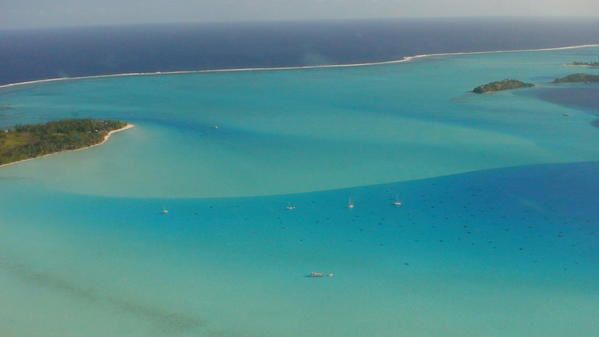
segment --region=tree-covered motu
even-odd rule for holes
[[[483,85],[477,87],[472,90],[475,93],[480,94],[493,92],[506,90],[510,90],[524,88],[529,88],[535,85],[531,83],[527,83],[517,80],[509,79],[505,79],[505,80],[493,82]]]
[[[95,145],[103,142],[110,132],[126,127],[127,123],[121,121],[82,119],[71,119],[69,120],[54,121],[45,124],[33,125],[19,125],[9,129],[0,131],[0,165],[63,151],[74,150]]]

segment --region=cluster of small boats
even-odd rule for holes
[[[402,201],[396,198],[392,203],[392,205],[396,207],[400,207],[403,206]],[[350,198],[348,202],[346,207],[349,209],[354,209],[355,205],[354,201]],[[296,209],[297,208],[294,204],[290,203],[288,203],[286,207],[287,211],[292,211]],[[166,215],[169,213],[168,209],[164,208],[160,211],[161,216],[162,215]]]
[[[392,206],[397,207],[402,207],[403,205],[402,201],[397,198],[395,198],[391,204]],[[346,206],[349,209],[354,209],[356,206],[353,200],[350,198]],[[286,208],[288,211],[292,211],[296,209],[296,207],[294,204],[290,203],[288,203],[286,207]]]
[[[331,278],[335,276],[334,273],[320,272],[311,272],[304,277],[311,278]],[[391,204],[392,206],[396,207],[400,207],[403,205],[401,200],[396,197]],[[349,209],[355,209],[355,204],[352,198],[350,198],[346,206]],[[295,205],[289,202],[286,207],[287,211],[292,211],[296,209]],[[160,213],[162,215],[168,215],[169,211],[163,207]]]

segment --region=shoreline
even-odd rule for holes
[[[0,90],[2,89],[54,82],[109,78],[147,76],[174,75],[212,73],[244,72],[265,71],[284,71],[314,69],[341,68],[375,66],[393,64],[405,63],[420,59],[432,57],[444,57],[470,55],[478,55],[504,53],[539,52],[567,50],[599,47],[599,44],[585,44],[583,45],[578,45],[548,48],[509,50],[488,51],[466,52],[458,52],[427,54],[422,54],[411,56],[406,56],[396,60],[360,63],[324,65],[300,66],[276,67],[267,68],[267,67],[242,68],[219,69],[194,70],[143,72],[122,73],[112,74],[52,78],[12,83],[0,85]]]
[[[125,131],[135,127],[135,125],[127,123],[124,127],[114,130],[110,131],[106,134],[101,142],[88,146],[76,149],[60,151],[58,152],[50,153],[35,157],[24,159],[17,161],[4,164],[0,164],[0,169],[11,166],[23,163],[29,161],[39,159],[58,154],[85,150],[105,144],[109,140],[111,136],[117,133]]]

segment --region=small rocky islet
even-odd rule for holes
[[[506,80],[497,81],[485,84],[477,87],[471,91],[478,94],[490,93],[500,91],[517,89],[534,87],[534,84],[512,79],[504,79]]]
[[[506,79],[504,80],[491,82],[477,87],[472,90],[473,93],[480,94],[490,93],[500,91],[511,90],[525,88],[530,88],[536,86],[532,83],[529,83],[513,79]],[[553,79],[552,84],[575,83],[599,83],[599,74],[595,75],[595,74],[575,73],[577,74],[572,74],[559,78]],[[593,66],[597,65],[599,68],[599,63],[572,63],[579,65]]]
[[[553,81],[554,84],[567,83],[599,83],[599,75],[587,74],[582,73],[578,73],[576,74],[572,74],[564,77],[558,78]]]

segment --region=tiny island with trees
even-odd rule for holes
[[[115,132],[122,131],[132,127],[132,125],[121,121],[86,119],[69,119],[34,125],[21,125],[5,130],[0,130],[0,166],[64,151],[76,150],[102,144]]]
[[[482,94],[500,91],[534,87],[534,84],[512,79],[504,79],[506,80],[497,81],[482,85],[475,88],[471,91],[477,94]],[[571,83],[599,83],[599,75],[579,73],[576,73],[552,80],[552,83],[556,84]],[[599,63],[584,63],[584,65],[595,64],[599,65]]]
[[[554,80],[553,83],[559,84],[560,83],[599,83],[599,75],[586,74],[580,73],[576,73],[578,74],[573,74],[560,78]]]
[[[576,61],[572,63],[569,65],[575,66],[586,67],[595,68],[599,68],[599,61],[588,62],[584,62]]]
[[[492,82],[487,84],[482,85],[477,87],[472,90],[474,93],[481,94],[495,92],[500,91],[534,87],[534,84],[512,79],[504,79],[506,80]]]

